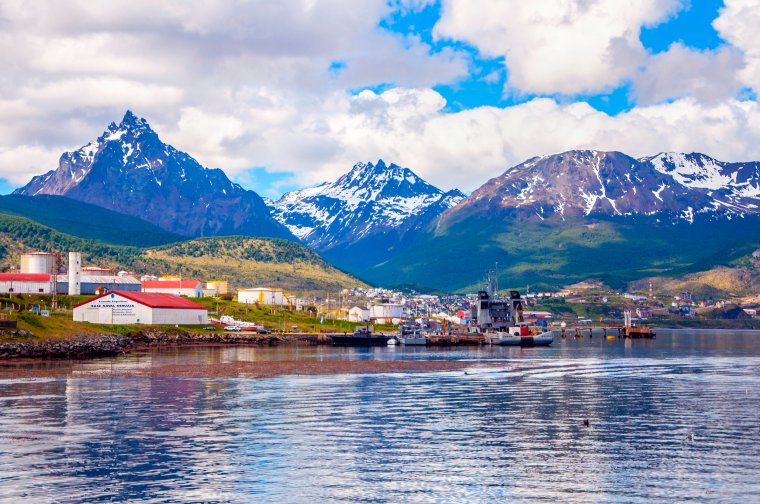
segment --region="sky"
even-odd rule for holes
[[[222,168],[234,181],[274,199],[286,191],[336,179],[357,162],[384,160],[405,166],[440,188],[470,191],[529,157],[576,149],[618,150],[637,157],[665,151],[702,152],[724,161],[760,160],[760,36],[760,0],[296,0],[182,1],[122,0],[0,0],[0,193],[6,193],[57,166],[59,155],[91,142],[128,109],[147,119],[163,140],[192,155],[205,166]]]

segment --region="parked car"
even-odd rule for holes
[[[259,335],[260,334],[269,334],[270,332],[269,330],[262,328],[257,331]]]
[[[241,327],[236,325],[231,325],[229,326],[225,326],[224,329],[226,331],[232,331],[237,332],[241,331]]]
[[[216,329],[216,327],[212,326],[207,326],[203,328],[203,330],[208,331],[215,331]]]

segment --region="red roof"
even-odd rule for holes
[[[81,306],[110,295],[114,294],[152,308],[190,309],[201,309],[206,310],[206,307],[182,297],[163,293],[145,293],[126,291],[112,291],[100,295],[74,306],[74,308]]]
[[[200,282],[197,280],[149,280],[141,282],[143,289],[195,289]]]
[[[51,282],[51,274],[20,273],[0,273],[0,281],[34,282]]]

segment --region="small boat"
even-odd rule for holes
[[[551,345],[554,339],[552,330],[540,333],[532,333],[524,335],[516,335],[505,332],[487,334],[488,341],[492,344],[503,346],[520,346],[524,347],[543,346],[547,346]]]
[[[372,327],[362,326],[356,328],[355,332],[350,335],[340,335],[336,334],[330,335],[334,345],[341,346],[387,346],[392,338],[396,343],[395,336],[377,335],[372,333]]]

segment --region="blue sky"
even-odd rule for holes
[[[528,157],[576,148],[617,149],[638,157],[664,151],[699,151],[727,161],[760,159],[760,121],[756,98],[760,79],[760,45],[754,35],[760,17],[759,8],[746,0],[561,0],[421,0],[243,1],[232,6],[188,0],[184,8],[154,8],[148,0],[115,0],[106,8],[80,0],[63,0],[53,8],[35,1],[22,8],[1,0],[0,19],[8,36],[0,40],[0,63],[6,71],[0,110],[0,192],[5,193],[55,166],[61,153],[88,143],[128,108],[148,120],[164,140],[191,154],[206,166],[223,168],[233,179],[267,197],[339,177],[356,162],[382,159],[407,166],[437,186],[469,191]]]

